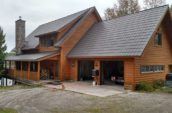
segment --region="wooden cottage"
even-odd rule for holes
[[[83,81],[92,80],[92,70],[96,68],[99,72],[98,78],[99,84],[105,84],[112,83],[112,77],[114,77],[120,81],[124,81],[124,85],[126,89],[133,89],[138,82],[145,81],[150,82],[161,79],[165,79],[166,74],[172,72],[172,18],[170,14],[169,7],[166,5],[146,10],[133,14],[106,21],[103,21],[100,16],[95,7],[90,8],[73,14],[48,23],[42,24],[29,35],[25,39],[25,21],[21,19],[16,21],[16,48],[15,48],[17,55],[6,57],[6,63],[9,63],[8,70],[9,75],[15,78],[31,80],[36,80],[34,81],[50,79],[55,80],[70,80]]]

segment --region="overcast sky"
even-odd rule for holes
[[[6,42],[8,47],[8,51],[10,51],[15,45],[15,21],[20,17],[18,16],[22,16],[22,19],[26,20],[26,36],[30,33],[39,25],[65,16],[76,12],[87,8],[92,6],[96,6],[97,9],[101,16],[104,16],[104,10],[109,7],[112,7],[116,0],[0,0],[0,9],[1,7],[0,14],[0,25],[3,29],[6,34]],[[172,4],[172,0],[167,0],[167,4]],[[140,0],[140,2],[141,6],[143,4],[141,1],[143,0]]]

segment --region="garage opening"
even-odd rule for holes
[[[81,81],[88,81],[93,80],[92,75],[92,71],[94,68],[94,61],[86,60],[81,60],[83,61],[79,61],[78,64],[78,80]]]
[[[115,84],[123,85],[124,83],[124,62],[122,61],[102,61],[101,64],[101,83],[103,84],[107,84],[114,85],[112,84],[116,85]]]

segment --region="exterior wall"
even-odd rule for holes
[[[135,60],[135,82],[138,83],[142,81],[153,82],[151,81],[162,79],[164,80],[166,75],[169,71],[169,65],[171,65],[172,63],[172,46],[171,48],[170,43],[171,41],[169,35],[168,37],[165,31],[166,31],[163,26],[162,24],[161,26],[157,31],[163,32],[162,33],[162,46],[155,46],[154,41],[155,37],[155,33],[149,42],[147,46],[144,51],[143,55],[140,57],[136,57]],[[164,65],[165,67],[165,68],[164,72],[154,73],[141,74],[140,71],[140,66],[143,65]]]
[[[134,73],[135,70],[134,59],[126,59],[128,60],[124,60],[124,85],[125,89],[128,89],[133,90],[135,86],[135,80],[134,82],[135,78],[135,71]]]
[[[37,72],[32,72],[28,73],[28,71],[23,71],[22,69],[22,71],[14,69],[10,69],[9,71],[9,75],[13,78],[24,79],[31,80],[35,80],[36,81],[40,79],[37,77]],[[28,74],[29,74],[29,75],[28,76]],[[28,79],[28,77],[29,77],[29,78]]]
[[[71,74],[70,65],[70,60],[67,59],[67,55],[78,42],[85,34],[92,26],[94,24],[98,21],[94,13],[90,15],[79,25],[81,26],[78,26],[77,30],[75,30],[73,34],[65,41],[61,47],[60,60],[60,80],[67,80],[72,78],[74,78],[69,75],[71,75],[70,72]]]

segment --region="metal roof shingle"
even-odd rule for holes
[[[72,50],[68,55],[68,57],[87,57],[108,56],[140,56],[142,53],[147,44],[156,28],[159,23],[164,15],[168,8],[168,6],[162,6],[160,7],[154,8],[138,12],[139,13],[132,14],[114,19],[112,20],[100,22],[94,25],[80,41]]]
[[[54,21],[49,22],[41,25],[36,28],[32,33],[27,36],[25,40],[27,42],[23,45],[25,46],[21,49],[30,49],[35,48],[37,47],[39,43],[39,39],[34,36],[36,36],[52,32],[56,32],[57,31],[63,27],[68,24],[82,15],[89,10],[87,9],[82,11],[81,11],[70,15],[56,20]]]

